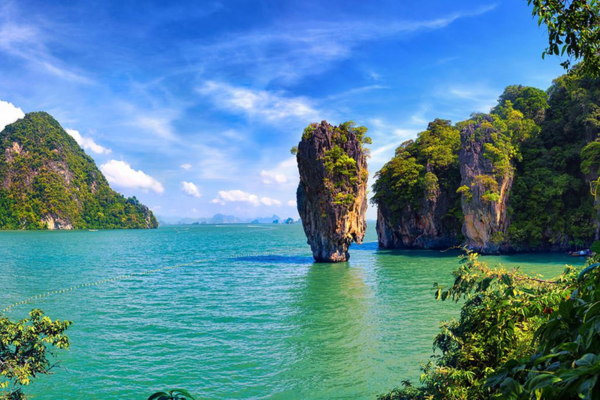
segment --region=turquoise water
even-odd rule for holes
[[[434,302],[431,288],[434,282],[451,282],[451,272],[457,265],[457,254],[428,251],[378,251],[374,229],[370,226],[363,246],[352,246],[350,263],[331,265],[313,263],[301,226],[202,225],[151,230],[79,232],[0,232],[0,309],[39,294],[74,288],[63,293],[54,293],[8,310],[10,318],[23,318],[32,307],[42,308],[50,317],[75,321],[68,331],[72,348],[60,353],[61,368],[52,375],[39,377],[25,392],[42,399],[123,398],[145,398],[155,390],[184,387],[201,398],[371,398],[398,385],[403,378],[419,379],[419,363],[427,361],[440,320],[458,316],[457,304]],[[554,254],[484,257],[491,263],[501,262],[550,277],[560,273],[566,263],[583,264],[583,260]],[[77,287],[95,281],[97,285]]]

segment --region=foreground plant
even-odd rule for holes
[[[33,378],[40,374],[49,374],[51,370],[56,364],[51,348],[65,349],[69,348],[69,339],[63,332],[73,323],[69,321],[53,321],[38,309],[33,309],[29,314],[29,318],[13,322],[7,317],[0,314],[0,397],[6,399],[21,399],[25,398],[22,388],[30,383]]]
[[[577,283],[577,272],[572,268],[567,268],[559,278],[549,281],[531,277],[516,269],[509,271],[503,268],[491,268],[478,260],[477,254],[469,253],[463,259],[463,263],[454,273],[454,284],[447,288],[435,284],[436,296],[439,300],[464,300],[459,321],[444,322],[433,346],[442,353],[432,356],[432,361],[422,367],[421,387],[414,387],[410,381],[402,381],[403,386],[378,398],[383,399],[479,399],[490,398],[503,392],[498,385],[485,385],[489,378],[497,373],[511,359],[529,357],[535,353],[537,340],[533,333],[552,317],[570,291],[566,290]]]
[[[600,264],[596,263],[581,271],[574,288],[570,293],[552,312],[549,320],[543,323],[534,335],[538,346],[536,352],[529,357],[510,360],[499,373],[489,379],[488,386],[495,389],[499,389],[501,393],[498,397],[512,399],[600,399],[600,385],[598,381],[600,370]]]
[[[187,391],[183,389],[173,389],[166,391],[160,391],[155,393],[148,398],[148,400],[195,400],[195,398]]]

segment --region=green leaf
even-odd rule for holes
[[[169,394],[163,391],[159,391],[161,392],[157,392],[151,395],[147,400],[168,400],[172,397]]]
[[[512,378],[509,377],[504,380],[500,386],[501,392],[505,395],[507,399],[517,399],[520,394],[523,393],[523,387],[516,381]]]
[[[588,353],[581,357],[579,360],[575,361],[575,365],[582,367],[591,367],[595,364],[597,363],[597,359],[598,359],[596,355],[591,353]]]
[[[528,391],[533,391],[544,388],[558,382],[563,380],[557,376],[553,374],[540,374],[527,381],[524,388]]]

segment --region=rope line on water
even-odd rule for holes
[[[92,282],[84,283],[72,286],[68,288],[56,290],[52,290],[44,293],[33,296],[21,301],[13,303],[0,311],[1,313],[5,313],[18,306],[30,303],[35,300],[47,297],[56,294],[61,294],[73,291],[78,289],[100,285],[104,283],[112,282],[129,278],[138,277],[180,268],[185,267],[195,266],[199,264],[229,259],[233,261],[237,259],[247,257],[266,256],[280,254],[280,252],[258,252],[256,253],[248,253],[241,255],[237,255],[225,257],[211,257],[187,263],[164,267],[145,271],[122,275],[111,278],[107,278]]]

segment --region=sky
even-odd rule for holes
[[[272,216],[299,218],[294,198],[299,179],[295,158],[290,153],[308,124],[325,120],[335,125],[350,120],[367,127],[372,138],[369,187],[374,181],[373,175],[393,156],[395,147],[426,129],[428,122],[439,117],[457,122],[468,118],[472,112],[488,112],[507,85],[520,84],[547,89],[555,78],[564,73],[558,57],[540,57],[547,43],[547,29],[538,26],[525,0],[423,0],[418,2],[391,0],[332,0],[114,1],[0,1],[0,129],[30,111],[46,111],[59,121],[100,167],[114,189],[126,196],[135,196],[161,217],[209,217],[218,213],[246,218]],[[375,220],[376,210],[370,205],[366,218]]]

